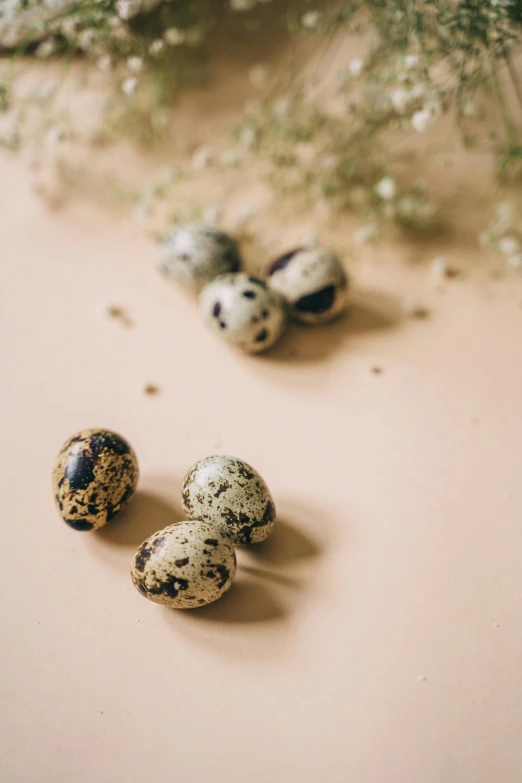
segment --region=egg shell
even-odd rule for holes
[[[338,316],[346,309],[348,302],[348,280],[344,268],[336,256],[321,248],[298,248],[282,255],[273,262],[269,269],[268,282],[271,288],[283,296],[293,317],[305,323],[318,324],[329,322]]]
[[[65,522],[76,530],[85,531],[100,528],[115,517],[128,501],[136,489],[139,471],[136,455],[131,447],[123,437],[107,429],[85,429],[68,439],[62,447],[56,460],[53,472],[53,488],[57,505]]]
[[[155,533],[141,544],[134,556],[131,567],[131,578],[136,588],[145,598],[171,608],[182,609],[196,608],[210,603],[218,599],[230,588],[236,572],[236,557],[234,548],[230,540],[208,522],[197,520],[173,524]]]
[[[209,456],[198,462],[188,471],[182,486],[182,497],[183,507],[190,519],[202,519],[211,523],[219,529],[236,544],[251,544],[263,541],[271,534],[275,526],[276,512],[274,501],[266,484],[254,468],[236,457],[223,455]]]
[[[244,273],[220,275],[204,288],[200,297],[200,308],[206,325],[227,342],[249,353],[259,353],[273,346],[285,329],[287,320],[285,305],[281,296],[270,290],[264,281]]]
[[[239,271],[241,264],[241,257],[236,243],[231,237],[213,226],[202,224],[184,224],[176,227],[166,234],[160,244],[158,265],[161,272],[168,278],[175,281],[191,292],[196,293],[206,284],[220,274]]]

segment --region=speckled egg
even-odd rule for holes
[[[348,281],[345,271],[339,260],[332,254],[320,248],[299,248],[282,255],[273,262],[269,269],[268,281],[271,288],[283,296],[289,306],[291,314],[298,320],[312,324],[325,323],[332,320],[345,310],[347,306]]]
[[[275,505],[267,485],[261,477],[250,465],[235,457],[222,455],[216,455],[204,459],[196,463],[188,472],[183,482],[182,489],[183,507],[189,518],[206,520],[224,533],[236,544],[248,544],[260,542],[267,538],[274,529],[276,514]]]
[[[53,473],[53,486],[56,502],[63,518],[74,530],[85,531],[95,529],[103,526],[114,518],[134,493],[138,479],[138,465],[136,455],[126,440],[116,433],[103,429],[87,429],[81,431],[65,442],[57,457]]]
[[[135,586],[143,596],[152,601],[172,608],[183,609],[196,608],[217,600],[230,588],[236,572],[236,557],[233,545],[221,532],[208,522],[197,520],[172,524],[149,537],[138,549],[134,556],[131,567],[131,577]]]
[[[159,246],[159,269],[166,277],[175,281],[195,294],[206,284],[221,274],[239,271],[241,264],[240,253],[234,240],[226,234],[212,226],[200,224],[189,224],[176,227],[166,234]]]
[[[203,289],[200,299],[200,306],[205,323],[215,332],[227,342],[249,353],[257,353],[267,350],[280,338],[286,326],[286,314],[284,302],[280,296],[268,288],[265,282],[255,277],[249,276],[245,273],[221,275]]]

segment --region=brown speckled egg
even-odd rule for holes
[[[184,509],[190,519],[202,519],[208,521],[218,528],[236,544],[249,544],[261,542],[267,538],[274,529],[276,516],[275,505],[267,485],[259,474],[249,465],[238,458],[225,455],[215,455],[199,461],[187,473],[182,486],[182,500]]]
[[[85,531],[101,527],[114,518],[134,493],[138,479],[138,465],[135,453],[126,440],[116,433],[103,429],[87,429],[81,431],[66,441],[58,454],[53,473],[53,486],[56,502],[63,518],[74,530]]]
[[[173,524],[153,534],[138,548],[131,565],[131,577],[136,588],[145,598],[171,608],[182,609],[196,608],[212,602],[221,597],[231,586],[236,570],[236,558],[233,544],[208,522],[197,520]]]

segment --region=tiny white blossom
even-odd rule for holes
[[[390,97],[391,103],[395,111],[399,114],[405,113],[412,99],[411,91],[403,87],[399,87],[391,91]]]
[[[153,56],[157,56],[162,52],[165,47],[165,42],[161,39],[156,39],[150,44],[149,49],[149,53]]]
[[[363,69],[364,65],[364,60],[360,58],[356,58],[351,60],[348,64],[348,69],[350,73],[353,77],[358,77],[361,73]]]
[[[67,17],[61,24],[61,30],[64,36],[68,38],[72,38],[76,34],[77,30],[77,21],[72,17]]]
[[[232,11],[241,12],[252,10],[256,4],[256,0],[230,0],[230,7]]]
[[[51,40],[48,40],[41,43],[37,48],[35,53],[37,57],[45,59],[53,55],[56,49],[55,41]]]
[[[122,90],[125,94],[130,96],[135,92],[137,85],[137,81],[136,77],[129,77],[124,80],[121,86]]]
[[[291,102],[289,98],[281,97],[274,102],[272,108],[273,113],[276,117],[281,118],[288,116],[291,106]]]
[[[185,35],[183,31],[175,27],[171,27],[166,30],[163,37],[167,44],[171,46],[177,46],[183,44],[185,41]]]
[[[214,158],[214,151],[210,146],[204,145],[195,150],[192,156],[192,163],[193,167],[197,170],[201,170],[207,168],[212,162]]]
[[[393,199],[396,193],[396,184],[394,179],[390,177],[384,177],[376,184],[375,189],[378,196],[384,200],[389,200]]]
[[[414,113],[411,119],[412,126],[417,132],[421,133],[425,131],[429,126],[432,120],[432,115],[425,108]]]
[[[107,72],[111,70],[112,65],[112,61],[110,55],[103,55],[97,59],[97,67],[103,72]]]
[[[126,62],[127,67],[130,72],[136,74],[140,73],[143,68],[143,59],[137,56],[133,56],[128,58]]]
[[[408,69],[414,68],[418,65],[419,61],[418,55],[412,54],[404,56],[404,64]]]
[[[95,32],[91,29],[86,29],[81,32],[78,37],[78,43],[79,47],[85,51],[91,48],[95,37]]]
[[[303,26],[307,29],[311,30],[315,29],[318,25],[320,20],[321,15],[319,11],[315,10],[310,10],[305,13],[301,18],[301,22]]]
[[[518,253],[520,246],[518,241],[515,237],[511,236],[505,236],[498,241],[498,249],[500,253],[506,256],[512,256]]]

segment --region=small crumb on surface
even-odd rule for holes
[[[372,366],[371,370],[373,374],[378,375],[382,374],[383,372],[383,368],[379,366]]]
[[[500,624],[498,623],[500,622],[495,621],[493,624],[494,627],[497,628],[498,628]]]
[[[426,675],[418,675],[417,678],[418,681],[421,682],[425,682],[427,679]]]
[[[427,318],[429,314],[428,310],[419,300],[414,297],[405,297],[401,303],[401,308],[403,313],[413,318],[422,319]]]
[[[436,283],[440,283],[445,279],[454,279],[461,278],[465,275],[461,269],[449,265],[444,257],[440,257],[434,259],[430,264],[430,272],[432,277]]]
[[[154,396],[158,394],[160,390],[158,386],[154,384],[151,383],[147,383],[143,388],[143,393],[148,396]]]
[[[130,328],[133,324],[132,320],[125,309],[119,305],[111,304],[107,304],[105,307],[105,311],[108,316],[113,319],[119,321],[121,325],[125,326],[126,328]]]
[[[464,277],[464,274],[462,270],[456,267],[447,267],[445,273],[445,277],[449,279],[456,279]]]

